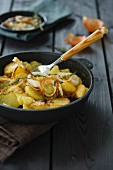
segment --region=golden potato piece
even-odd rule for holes
[[[26,86],[25,88],[25,92],[31,97],[36,100],[43,100],[43,98],[42,94],[38,91],[34,89],[30,86]]]
[[[27,96],[24,92],[22,93],[15,93],[15,94],[20,105],[23,105],[23,98],[22,100],[23,95],[25,98]]]
[[[80,83],[80,78],[76,75],[75,74],[71,75],[71,76],[69,80],[72,81],[70,82],[76,86],[77,86],[82,83]]]
[[[72,93],[76,91],[76,87],[70,82],[66,82],[68,81],[64,82],[61,84],[61,86],[64,92],[65,91],[67,93]]]
[[[22,62],[23,66],[28,70],[31,71],[32,69],[32,67],[30,63],[26,62]]]
[[[37,110],[40,109],[44,109],[48,108],[48,104],[47,106],[46,103],[42,101],[37,101],[33,103],[30,105],[30,108],[37,109]]]
[[[56,64],[49,72],[49,74],[57,74],[59,72],[59,68]]]
[[[16,73],[15,78],[25,78],[29,75],[26,73],[18,73],[20,74],[17,74]]]
[[[64,105],[70,103],[70,100],[68,98],[64,98],[63,97],[59,98],[54,98],[52,101],[52,102],[60,105]]]
[[[22,92],[23,93],[15,93],[15,94],[20,105],[24,105],[22,104],[28,105],[32,103],[33,103],[34,99],[33,98],[28,96],[26,93]]]
[[[68,69],[64,69],[60,70],[60,72],[69,73],[70,73],[70,69],[66,68]]]
[[[13,62],[9,63],[9,64],[5,66],[4,71],[5,76],[6,75],[12,73],[18,65],[17,63]]]
[[[20,66],[18,66],[15,70],[15,74],[23,73],[27,73],[25,72],[30,73],[28,72],[27,71],[25,68],[26,67]]]
[[[15,107],[16,107],[16,108],[20,106],[20,105],[14,92],[10,92],[10,93],[4,95],[0,95],[0,103],[3,104],[3,103],[10,106]]]
[[[22,73],[26,73],[26,71],[23,67],[19,66],[17,66],[14,71],[13,73],[13,77],[15,77],[19,74]]]
[[[82,97],[83,95],[84,97],[85,92],[86,94],[87,88],[82,84],[80,84],[80,86],[79,84],[75,93],[75,97],[78,98]]]
[[[61,97],[63,98],[55,98],[49,102],[48,103],[51,109],[52,108],[59,107],[67,104],[71,102],[70,101],[68,98]]]
[[[29,104],[33,103],[34,99],[32,97],[22,96],[22,98],[23,104],[27,105],[31,105]]]
[[[31,61],[30,64],[32,68],[33,69],[39,66],[40,64],[41,66],[41,63],[36,61]]]

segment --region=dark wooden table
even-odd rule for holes
[[[90,17],[99,18],[103,20],[109,29],[109,34],[104,37],[104,39],[97,42],[77,55],[80,57],[86,58],[92,62],[94,66],[92,70],[94,77],[94,87],[93,91],[90,96],[88,101],[82,111],[78,113],[72,109],[72,111],[77,113],[74,116],[66,120],[64,120],[52,129],[29,144],[22,149],[18,151],[3,164],[0,164],[0,170],[69,170],[89,170],[87,169],[96,170],[113,170],[113,116],[112,112],[113,97],[113,19],[112,21],[113,15],[113,0],[71,0],[67,1],[63,0],[66,6],[67,5],[73,8],[78,15],[73,15],[72,18],[66,20],[58,24],[52,28],[28,42],[21,42],[14,40],[8,38],[0,37],[0,55],[8,54],[19,51],[29,51],[33,50],[48,51],[56,51],[55,46],[65,47],[67,49],[71,47],[64,42],[67,33],[71,32],[78,35],[83,34],[88,35],[88,32],[84,28],[80,16],[86,16]],[[7,11],[23,9],[30,6],[36,0],[0,0],[0,12],[1,14]],[[59,0],[60,4],[61,0]]]

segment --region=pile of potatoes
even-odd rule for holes
[[[50,70],[49,75],[44,75],[39,72],[31,72],[31,71],[42,63],[36,61],[28,62],[19,60],[19,58],[15,57],[14,58],[11,63],[5,66],[4,71],[4,75],[0,76],[0,103],[4,105],[7,105],[13,107],[20,107],[24,109],[43,109],[59,107],[67,104],[71,102],[71,101],[81,97],[88,91],[88,89],[82,82],[81,78],[76,75],[76,74],[71,72],[68,68],[64,69],[61,69],[56,65]]]

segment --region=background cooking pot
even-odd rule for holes
[[[24,123],[45,123],[49,122],[56,121],[63,119],[76,113],[77,112],[79,112],[79,110],[88,98],[92,90],[93,84],[93,76],[90,70],[91,67],[92,69],[92,65],[88,60],[84,59],[79,59],[71,58],[66,61],[59,64],[59,66],[61,69],[68,68],[73,72],[77,72],[75,73],[81,78],[83,82],[89,89],[87,93],[82,97],[73,101],[67,105],[56,108],[47,109],[39,110],[24,110],[20,108],[15,108],[7,106],[0,104],[0,116],[2,116],[9,119],[10,120],[19,122]],[[0,75],[3,75],[3,70],[6,64],[10,63],[15,56],[19,58],[20,60],[25,61],[31,61],[36,60],[44,64],[49,64],[56,60],[58,57],[59,59],[60,54],[55,53],[51,52],[22,52],[20,53],[16,53],[4,56],[0,58]]]
[[[4,26],[3,27],[3,23],[6,19],[17,16],[18,15],[26,16],[30,16],[33,17],[34,15],[34,13],[30,11],[11,11],[6,13],[5,13],[1,15],[0,16],[0,29],[4,30],[5,31],[16,33],[21,33],[19,34],[24,33],[28,33],[36,31],[40,29],[41,28],[37,28],[30,30],[13,30],[8,28]],[[47,22],[47,19],[44,15],[40,14],[36,15],[39,16],[42,22],[41,24],[42,28]]]

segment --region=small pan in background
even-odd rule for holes
[[[8,28],[3,25],[4,22],[9,18],[17,16],[17,15],[22,16],[31,16],[32,17],[36,15],[32,12],[30,11],[13,11],[5,13],[1,15],[0,16],[0,29],[10,32],[15,33],[28,33],[33,32],[41,29],[39,27],[31,30],[13,30]],[[42,23],[40,25],[40,27],[46,26],[44,25],[47,23],[47,19],[44,15],[40,14],[39,14],[36,16],[40,18]]]

